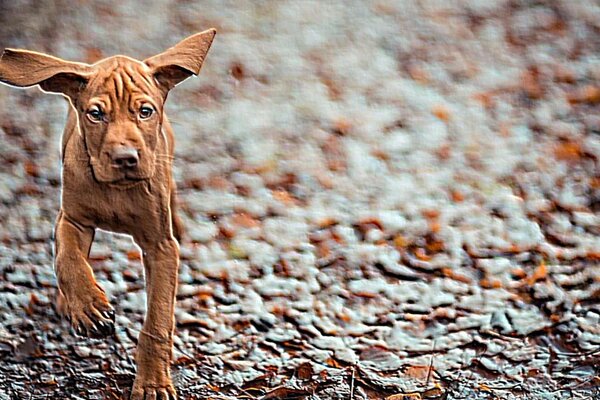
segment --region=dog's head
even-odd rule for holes
[[[163,105],[170,89],[192,75],[198,74],[215,35],[215,30],[211,29],[189,37],[162,53],[142,61],[122,56],[109,57],[92,65],[65,61],[45,54],[24,50],[6,49],[0,59],[0,82],[19,87],[40,86],[44,91],[61,94],[67,97],[78,115],[79,126],[96,181],[116,184],[125,184],[150,177],[154,174],[156,158],[168,157],[168,154],[157,154],[157,143],[162,132]]]

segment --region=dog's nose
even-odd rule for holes
[[[137,166],[139,160],[139,156],[137,150],[133,148],[129,147],[119,147],[113,151],[111,157],[113,162],[113,166],[117,168],[133,168]]]

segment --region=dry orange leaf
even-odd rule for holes
[[[443,241],[436,240],[430,241],[432,242],[427,243],[426,248],[430,253],[436,253],[444,250],[445,249],[445,245]],[[440,228],[434,230],[432,227],[432,232],[438,232]],[[439,224],[435,224],[438,226],[439,227]]]
[[[314,373],[313,367],[312,366],[310,362],[304,362],[304,363],[298,366],[296,370],[297,376],[299,379],[304,380],[310,379]]]
[[[526,272],[521,268],[515,268],[511,270],[511,274],[515,277],[519,279],[521,279],[527,276]]]
[[[297,203],[296,201],[289,192],[283,189],[278,189],[273,191],[273,197],[279,201],[285,204],[290,205],[294,205]]]
[[[389,153],[388,153],[383,150],[379,149],[375,149],[371,151],[371,153],[372,155],[377,158],[384,161],[389,160],[390,156]]]
[[[440,211],[436,209],[426,209],[422,211],[422,215],[427,218],[430,219],[436,218],[440,215]]]
[[[317,248],[317,254],[318,258],[325,258],[331,255],[331,250],[329,246],[326,242],[320,242]]]
[[[332,100],[339,100],[342,94],[342,92],[338,84],[331,79],[323,77],[321,79],[323,83],[327,88],[329,97]]]
[[[29,161],[25,161],[24,166],[25,173],[30,176],[34,177],[38,177],[39,175],[39,169],[37,165],[33,162],[28,160]]]
[[[482,104],[484,108],[490,108],[494,105],[493,98],[493,93],[487,92],[484,92],[473,95],[473,99],[475,100]]]
[[[98,262],[107,260],[111,258],[111,255],[109,254],[90,254],[88,257],[88,261]]]
[[[490,387],[484,384],[479,384],[479,386],[480,390],[487,391],[491,391]]]
[[[321,175],[317,175],[317,180],[321,186],[322,186],[327,189],[332,189],[334,186],[333,180],[327,176]]]
[[[351,317],[346,313],[340,313],[339,312],[338,317],[341,321],[346,322],[346,323],[351,321]]]
[[[42,192],[38,186],[34,184],[31,184],[27,183],[21,187],[17,190],[17,194],[21,194],[33,196],[42,194]]]
[[[539,81],[539,76],[535,68],[534,68],[527,71],[523,74],[521,79],[522,87],[525,92],[530,98],[535,99],[540,99],[543,95],[543,89]]]
[[[332,230],[331,232],[331,236],[333,240],[337,243],[342,244],[346,243],[345,242],[344,238],[338,233]]]
[[[517,245],[516,244],[512,244],[506,251],[512,253],[519,253],[523,251],[525,250],[523,249]]]
[[[232,185],[231,184],[228,180],[223,177],[219,176],[213,176],[208,180],[207,185],[209,187],[215,189],[221,190],[225,190],[229,189]]]
[[[364,218],[359,221],[359,224],[362,225],[375,225],[378,229],[383,230],[384,230],[384,228],[383,224],[380,219],[373,217],[369,217],[371,218]]]
[[[408,72],[412,79],[422,84],[426,84],[430,81],[430,77],[428,73],[423,69],[417,66],[409,66],[408,68]]]
[[[128,260],[141,260],[141,255],[139,251],[137,250],[130,250],[127,252],[127,256]]]
[[[350,122],[344,119],[340,119],[334,122],[334,131],[339,134],[344,135],[344,136],[348,134],[352,126]]]
[[[430,369],[433,369],[433,367],[430,368],[428,365],[418,365],[416,366],[411,366],[407,368],[404,372],[404,374],[412,378],[420,380],[426,380],[428,376],[430,373]]]
[[[447,123],[450,119],[450,113],[447,107],[440,105],[436,106],[432,109],[433,116],[434,115],[441,120]]]
[[[554,149],[554,153],[556,158],[560,160],[567,161],[575,161],[580,159],[582,153],[581,146],[579,143],[572,141],[566,141],[557,145]]]
[[[390,396],[385,399],[387,400],[421,400],[422,398],[421,394],[417,393],[408,393],[406,394],[395,394]]]
[[[212,293],[198,293],[196,296],[199,302],[205,302],[212,298]]]
[[[328,365],[335,368],[342,368],[341,364],[336,360],[335,359],[330,357],[326,361],[327,365]]]
[[[424,249],[422,248],[417,248],[415,251],[415,255],[419,260],[424,261],[429,261],[431,258],[431,256],[427,255]]]
[[[401,235],[397,235],[394,239],[393,241],[394,245],[397,249],[402,249],[408,246],[409,243],[408,242],[405,237]]]
[[[335,225],[338,221],[331,217],[326,217],[317,221],[317,226],[318,224],[319,228],[326,228]]]
[[[491,279],[485,278],[480,281],[480,286],[484,288],[492,288],[497,289],[502,287],[502,283],[500,280],[496,279]]]
[[[451,198],[454,202],[460,202],[464,201],[465,197],[464,196],[460,191],[457,190],[453,190],[450,192]]]
[[[591,260],[597,261],[600,260],[600,251],[589,251],[585,256],[586,259]]]
[[[215,392],[220,392],[220,387],[215,385],[209,384],[208,383],[207,388]]]
[[[233,77],[237,80],[242,80],[245,76],[245,69],[243,65],[239,62],[233,62],[230,68],[230,72]]]
[[[527,280],[528,285],[532,285],[537,281],[545,279],[547,276],[547,268],[544,262],[540,262],[542,263],[537,267],[533,273]]]
[[[33,293],[31,294],[30,295],[30,300],[27,306],[24,308],[26,313],[30,316],[32,316],[34,313],[34,306],[40,303],[39,300],[39,298]]]
[[[568,100],[571,104],[586,103],[591,104],[595,104],[600,103],[600,87],[596,86],[589,85],[575,92],[570,94],[567,96]]]
[[[444,144],[435,151],[436,156],[441,160],[444,161],[449,159],[451,155],[451,149],[450,145],[446,144]]]
[[[473,282],[472,281],[468,276],[455,272],[453,269],[449,268],[443,268],[442,271],[443,275],[451,279],[461,282],[469,284]]]
[[[366,298],[373,298],[377,296],[378,295],[372,292],[365,292],[359,291],[354,293],[356,296]]]
[[[576,77],[574,72],[566,67],[561,65],[558,65],[555,69],[554,73],[554,77],[556,81],[566,83],[572,84],[576,81]]]
[[[440,231],[441,227],[441,225],[438,221],[434,220],[435,221],[431,221],[429,225],[429,229],[432,233],[436,233]],[[442,246],[443,248],[443,243]]]
[[[237,213],[232,216],[232,222],[235,224],[244,228],[251,228],[255,227],[259,225],[257,220],[248,214],[243,212],[241,213]]]
[[[282,316],[286,314],[286,308],[283,306],[279,305],[275,305],[271,307],[271,312],[276,315]]]

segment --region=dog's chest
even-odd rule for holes
[[[93,226],[110,231],[134,234],[136,230],[143,229],[147,226],[155,226],[160,223],[160,217],[161,204],[165,201],[161,197],[160,191],[156,192],[152,190],[153,181],[141,182],[127,189],[115,188],[95,182],[91,177],[87,177],[66,167],[63,171],[62,207],[66,213],[86,225]]]

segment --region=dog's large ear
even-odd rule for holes
[[[168,91],[178,84],[192,75],[196,75],[199,73],[207,53],[213,41],[216,31],[215,29],[210,29],[203,32],[190,36],[164,52],[143,61],[152,69],[154,77],[164,90]]]
[[[0,58],[0,82],[19,87],[27,87],[38,85],[46,92],[65,94],[73,100],[85,86],[92,74],[90,65],[66,61],[59,58],[36,52],[26,50],[10,49],[6,48]]]

